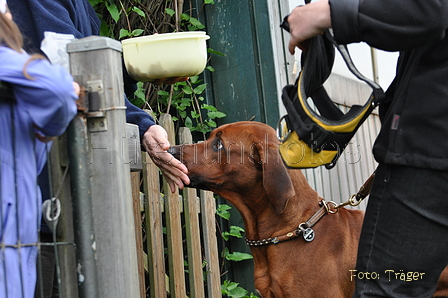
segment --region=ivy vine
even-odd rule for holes
[[[155,0],[151,1],[145,0],[118,1],[106,0],[88,0],[97,12],[102,22],[100,31],[101,35],[119,40],[151,34],[181,31],[193,31],[204,30],[205,26],[200,22],[198,18],[192,15],[193,11],[198,11],[191,8],[186,12],[180,13],[176,19],[175,1]],[[204,92],[208,85],[202,81],[198,75],[185,82],[180,82],[170,86],[157,87],[149,83],[138,82],[135,97],[129,99],[132,103],[139,107],[153,110],[154,114],[171,113],[178,126],[186,126],[192,131],[201,132],[204,136],[217,126],[216,120],[227,116],[213,106],[205,103]],[[224,55],[218,51],[208,48],[209,55]],[[213,72],[214,68],[207,64],[205,71]],[[203,5],[215,4],[210,0],[204,0]]]
[[[205,30],[205,26],[199,21],[199,15],[203,8],[194,9],[190,2],[190,8],[183,10],[184,0],[101,0],[89,0],[101,20],[100,34],[117,40],[159,33]],[[205,139],[206,134],[217,126],[216,120],[227,116],[215,107],[206,103],[205,96],[207,85],[200,76],[194,76],[184,82],[180,82],[173,85],[159,87],[149,83],[138,82],[134,98],[129,100],[138,107],[151,109],[155,115],[163,113],[171,113],[178,126],[187,126],[191,131],[202,133]],[[256,298],[257,296],[241,287],[235,282],[225,280],[221,287],[222,294],[232,298]],[[253,258],[250,254],[236,252],[230,253],[226,247],[221,253],[224,260],[236,262]],[[223,231],[222,236],[226,241],[231,237],[243,238],[244,229],[236,226],[231,226],[229,231]],[[229,206],[224,204],[217,207],[217,214],[227,220],[230,218]],[[224,56],[221,52],[208,48],[207,52],[211,55],[217,55]],[[214,5],[214,0],[204,0],[202,5]],[[204,71],[214,72],[213,67],[208,63]]]

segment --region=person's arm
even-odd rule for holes
[[[12,84],[17,103],[18,108],[29,113],[34,125],[46,136],[56,136],[62,134],[70,122],[76,114],[77,110],[75,101],[78,97],[73,84],[73,78],[63,67],[56,65],[51,65],[46,59],[36,59],[29,62],[26,67],[26,72],[31,78],[27,78],[23,72],[24,66],[29,59],[29,55],[22,53],[18,53],[6,47],[0,47],[0,62],[3,66],[0,72],[1,79]]]
[[[50,31],[66,34],[72,34],[77,38],[81,38],[93,35],[99,35],[100,21],[97,16],[95,11],[87,0],[13,0],[8,3],[14,19],[21,31],[24,37],[24,47],[27,52],[32,53],[38,52],[40,48],[40,44],[44,37],[44,31]]]
[[[384,50],[399,51],[415,48],[425,44],[443,39],[446,33],[448,26],[448,19],[445,14],[448,10],[448,1],[432,0],[415,0],[405,1],[399,0],[379,1],[357,0],[330,0],[331,13],[332,23],[336,41],[343,44],[360,41],[364,41],[373,46]]]
[[[341,44],[345,44],[363,41],[374,47],[385,50],[396,51],[406,50],[420,46],[429,42],[440,40],[444,38],[448,27],[448,18],[445,17],[448,10],[448,1],[430,0],[416,0],[410,1],[394,0],[386,1],[352,0],[322,0],[307,5],[298,7],[294,9],[288,19],[291,35],[289,49],[292,54],[296,46],[303,48],[306,40],[320,33],[324,30],[331,27],[336,41]]]

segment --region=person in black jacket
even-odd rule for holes
[[[368,279],[356,278],[356,288],[354,297],[431,297],[435,290],[439,276],[448,263],[448,198],[448,118],[448,0],[387,0],[323,0],[295,8],[288,18],[290,33],[289,52],[294,53],[296,46],[307,51],[307,40],[331,27],[335,38],[339,45],[363,41],[374,47],[384,50],[400,52],[394,80],[386,93],[386,101],[380,105],[381,129],[373,148],[374,157],[379,164],[368,204],[359,246],[356,273],[366,273],[376,277]]]

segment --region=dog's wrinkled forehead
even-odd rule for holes
[[[227,124],[220,127],[214,130],[211,135],[210,139],[214,138],[218,138],[224,141],[228,141],[233,142],[237,141],[242,143],[259,142],[262,140],[265,141],[270,140],[268,142],[277,143],[277,140],[275,132],[270,126],[256,122],[237,122],[235,123]]]

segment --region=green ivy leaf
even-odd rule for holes
[[[234,289],[230,291],[229,290],[228,296],[232,297],[233,298],[243,298],[247,296],[248,291],[241,287],[238,287]]]
[[[238,287],[239,283],[233,282],[227,280],[226,279],[222,285],[221,284],[222,293],[224,294],[228,294],[229,291]]]
[[[219,204],[216,210],[216,214],[221,217],[227,220],[231,219],[230,218],[230,212],[229,214],[228,210],[232,209],[229,205],[225,204],[221,204],[220,206]]]
[[[120,12],[118,8],[114,3],[104,2],[106,7],[114,21],[117,22],[118,22],[120,16]]]
[[[194,89],[194,93],[197,94],[201,94],[205,89],[207,85],[206,83],[204,84],[202,84],[198,86],[195,88]]]
[[[104,2],[104,0],[89,0],[89,3],[94,7],[98,4],[102,2]]]
[[[159,90],[158,93],[159,96],[166,96],[164,97],[169,96],[169,92],[163,90]]]
[[[204,0],[204,4],[214,4],[214,1],[212,0]]]
[[[185,86],[184,86],[182,90],[185,94],[190,95],[194,92],[193,91],[191,87],[187,85]]]
[[[218,51],[214,50],[210,48],[207,48],[207,52],[211,54],[216,54],[221,56],[225,56],[226,55]]]
[[[197,19],[192,17],[189,20],[190,24],[195,27],[199,29],[202,29],[206,27]]]
[[[189,78],[191,83],[194,84],[198,82],[199,76],[194,76]]]
[[[232,282],[226,280],[221,286],[221,290],[222,294],[229,296],[227,297],[236,298],[243,298],[248,296],[246,296],[248,292],[248,291],[238,286],[239,284],[240,283]]]
[[[132,35],[131,34],[128,30],[122,28],[121,30],[120,28],[119,35],[119,39],[121,39]]]
[[[253,256],[249,254],[245,253],[238,252],[234,252],[234,253],[226,255],[226,259],[230,261],[234,261],[237,262],[246,260],[253,259]]]
[[[134,98],[129,100],[133,103],[133,104],[139,107],[142,107],[147,101],[146,102],[145,91],[144,93],[145,89],[143,88],[143,84],[142,82],[138,82],[136,85],[137,85],[137,89],[134,93]]]
[[[238,238],[243,238],[242,233],[244,233],[244,229],[242,227],[236,226],[230,226],[230,235]]]
[[[139,36],[145,31],[141,29],[136,29],[132,31],[131,35],[134,36]]]
[[[226,114],[222,112],[216,111],[212,111],[207,114],[209,118],[214,119],[218,118],[222,118],[226,116]]]
[[[191,118],[187,117],[185,117],[185,124],[187,128],[188,126],[188,128],[192,129],[193,125]]]
[[[222,233],[223,238],[226,240],[228,240],[230,237],[231,236],[238,238],[243,238],[242,233],[244,233],[244,229],[238,226],[231,226],[230,229],[230,231],[226,231]]]
[[[103,21],[102,20],[100,27],[100,36],[111,37],[112,37],[112,32],[111,34],[110,29],[108,25]]]
[[[182,108],[183,107],[190,107],[192,102],[190,98],[181,98],[180,100]]]
[[[185,21],[189,21],[190,20],[190,16],[187,14],[184,13],[180,14],[180,19]]]
[[[191,111],[191,117],[194,119],[198,119],[200,117],[200,113],[198,113],[195,111]]]
[[[205,104],[204,104],[200,107],[203,109],[205,109],[209,111],[213,112],[217,111],[217,108],[211,105]]]
[[[165,11],[168,15],[173,16],[175,15],[175,11],[174,10],[169,8],[165,8]]]
[[[216,122],[212,120],[209,120],[206,122],[209,127],[215,128],[217,127],[217,123]]]
[[[132,9],[132,11],[136,12],[137,14],[144,18],[146,17],[145,13],[140,9],[139,8],[134,6]]]

